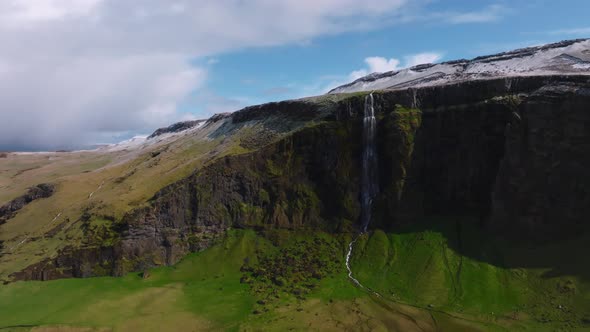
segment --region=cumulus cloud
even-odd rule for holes
[[[365,59],[365,61],[369,67],[371,72],[382,72],[391,71],[397,69],[400,63],[400,61],[394,58],[388,59],[381,57],[369,57]]]
[[[348,75],[348,80],[355,80],[371,73],[378,72],[382,72],[393,71],[399,69],[400,60],[393,58],[389,59],[382,57],[375,56],[365,58],[364,62],[366,63],[368,67],[356,70],[352,72]]]
[[[411,67],[422,64],[435,63],[442,59],[442,55],[441,53],[431,52],[426,52],[403,57],[405,60],[405,67]]]
[[[168,55],[142,55],[119,57],[74,57],[62,59],[40,59],[36,61],[28,61],[17,68],[0,73],[1,139],[1,146],[23,148],[38,147],[57,148],[61,146],[72,147],[95,143],[104,139],[105,134],[144,131],[163,125],[180,116],[176,111],[178,104],[193,90],[201,85],[207,76],[205,71],[188,65],[183,57]]]
[[[218,1],[102,0],[5,0],[0,2],[0,91],[0,149],[57,148],[90,144],[129,133],[148,133],[155,128],[189,117],[191,103],[202,102],[201,109],[205,114],[242,106],[243,101],[218,96],[203,90],[210,66],[216,63],[216,54],[244,48],[279,45],[313,39],[317,36],[379,26],[385,17],[395,16],[407,0],[319,0],[312,2],[293,0],[276,1],[260,0],[244,1],[222,0]]]
[[[368,67],[352,71],[348,76],[348,81],[352,81],[372,73],[379,73],[398,70],[411,67],[416,65],[428,63],[434,63],[438,61],[442,58],[442,54],[435,52],[424,52],[426,53],[421,53],[404,56],[404,60],[403,64],[398,58],[392,58],[388,59],[384,57],[374,56],[365,58],[364,61]]]
[[[397,58],[389,58],[377,56],[368,57],[364,59],[366,67],[351,72],[347,75],[331,75],[322,77],[314,84],[304,87],[302,97],[306,95],[316,95],[326,93],[337,87],[351,82],[373,73],[380,73],[405,69],[416,65],[430,63],[435,63],[439,61],[443,58],[443,53],[437,52],[426,52],[403,56],[404,62]]]

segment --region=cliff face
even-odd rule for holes
[[[573,235],[588,228],[584,216],[588,215],[589,198],[588,165],[590,116],[586,110],[590,104],[589,81],[587,77],[553,77],[545,78],[508,79],[418,90],[415,94],[421,109],[421,121],[413,137],[414,144],[404,144],[404,137],[387,128],[387,122],[382,122],[381,138],[381,187],[398,183],[398,187],[383,191],[377,210],[383,216],[377,220],[382,228],[395,223],[412,223],[424,216],[468,216],[480,218],[482,226],[509,237],[544,239],[564,235]],[[403,184],[403,190],[396,196],[391,194]]]
[[[496,176],[493,191],[491,222],[495,227],[503,228],[513,232],[524,231],[540,238],[562,235],[574,234],[588,229],[587,217],[590,212],[590,177],[588,172],[590,165],[590,114],[588,110],[590,103],[590,87],[587,80],[584,84],[564,81],[545,86],[527,96],[516,108],[512,118],[505,132],[505,153]]]
[[[559,231],[568,235],[584,228],[584,216],[588,216],[590,187],[588,169],[590,115],[586,111],[590,102],[590,82],[587,77],[565,76],[499,79],[397,91],[379,91],[374,93],[378,122],[377,135],[380,190],[374,204],[374,218],[369,227],[395,229],[398,225],[419,223],[426,216],[465,216],[478,218],[482,227],[491,228],[501,234],[544,238]],[[188,252],[206,248],[229,227],[265,228],[320,229],[332,232],[349,232],[355,229],[360,214],[359,195],[362,117],[365,94],[344,96],[331,105],[325,116],[290,136],[249,153],[224,157],[197,171],[189,177],[163,189],[144,207],[136,209],[111,225],[115,238],[106,245],[62,251],[58,258],[31,267],[15,277],[22,279],[47,279],[66,276],[115,275],[156,265],[175,263]],[[285,103],[266,108],[262,106],[236,113],[233,121],[241,122],[273,112],[287,112],[309,118],[308,108],[300,109],[304,103]]]

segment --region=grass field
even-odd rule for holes
[[[261,236],[253,231],[234,230],[220,243],[200,253],[192,254],[173,267],[164,267],[119,278],[113,277],[12,283],[0,287],[0,326],[3,330],[68,331],[105,330],[125,331],[230,330],[344,330],[457,331],[518,330],[541,331],[566,330],[587,330],[589,326],[582,324],[590,308],[587,281],[575,276],[543,277],[544,269],[504,268],[459,255],[450,248],[441,233],[430,231],[389,234],[378,231],[369,236],[365,235],[357,242],[352,263],[355,276],[366,286],[378,292],[378,296],[354,286],[347,278],[343,264],[348,236],[335,237],[325,234],[302,233],[289,237],[270,235]],[[342,266],[313,282],[308,292],[301,296],[284,287],[265,286],[265,280],[243,283],[245,261],[250,266],[258,266],[292,254],[282,248],[295,248],[303,243],[317,243],[324,238],[320,256],[334,249],[340,256],[335,264]],[[298,274],[291,271],[284,278],[297,278]]]

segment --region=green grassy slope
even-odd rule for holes
[[[352,264],[358,279],[366,286],[380,293],[385,298],[463,317],[488,322],[495,322],[512,329],[529,327],[538,330],[590,328],[590,298],[588,294],[590,265],[586,264],[588,235],[553,244],[526,246],[518,246],[497,240],[488,240],[484,234],[464,225],[460,240],[455,236],[448,236],[455,233],[454,224],[443,225],[427,230],[410,229],[393,235],[378,231],[369,236],[364,234],[358,241]],[[561,265],[578,268],[555,270]],[[463,254],[458,253],[457,247]]]
[[[336,330],[348,329],[361,330],[442,331],[507,330],[521,329],[533,331],[584,330],[590,301],[587,281],[574,276],[543,277],[544,269],[534,269],[499,267],[457,254],[439,231],[422,231],[388,234],[378,231],[360,238],[354,252],[352,266],[356,277],[366,286],[378,292],[381,297],[356,287],[348,280],[344,267],[344,257],[349,236],[332,236],[327,234],[270,232],[261,236],[252,231],[231,231],[222,242],[203,252],[190,255],[174,267],[164,267],[116,278],[69,279],[46,282],[18,282],[0,286],[0,327],[40,330],[47,328],[75,329],[82,328],[125,330],[277,330],[295,329]],[[280,276],[283,282],[276,282],[273,276]]]
[[[252,254],[256,247],[265,245],[252,231],[229,235],[225,242],[203,253],[191,255],[176,266],[156,269],[146,272],[146,278],[142,278],[142,274],[131,274],[121,278],[66,279],[48,282],[20,282],[3,286],[0,290],[0,326],[39,325],[65,325],[115,328],[124,330],[130,327],[157,330],[161,328],[173,330],[180,326],[193,326],[201,328],[229,327],[243,319],[250,313],[254,300],[249,294],[247,285],[241,284],[239,268],[245,256]]]

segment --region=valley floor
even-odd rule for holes
[[[158,268],[117,278],[68,279],[45,282],[17,282],[0,286],[0,331],[191,331],[214,330],[266,331],[307,330],[330,331],[499,331],[508,330],[551,331],[555,330],[581,331],[590,329],[590,295],[587,278],[579,273],[547,276],[547,269],[499,267],[457,254],[452,248],[453,240],[443,237],[444,232],[424,231],[389,234],[379,231],[361,237],[353,252],[352,267],[356,277],[365,285],[381,294],[373,295],[356,287],[348,278],[343,264],[350,235],[335,236],[319,233],[298,233],[295,237],[279,230],[261,236],[253,231],[232,230],[223,241],[209,249],[189,256],[175,266]]]

